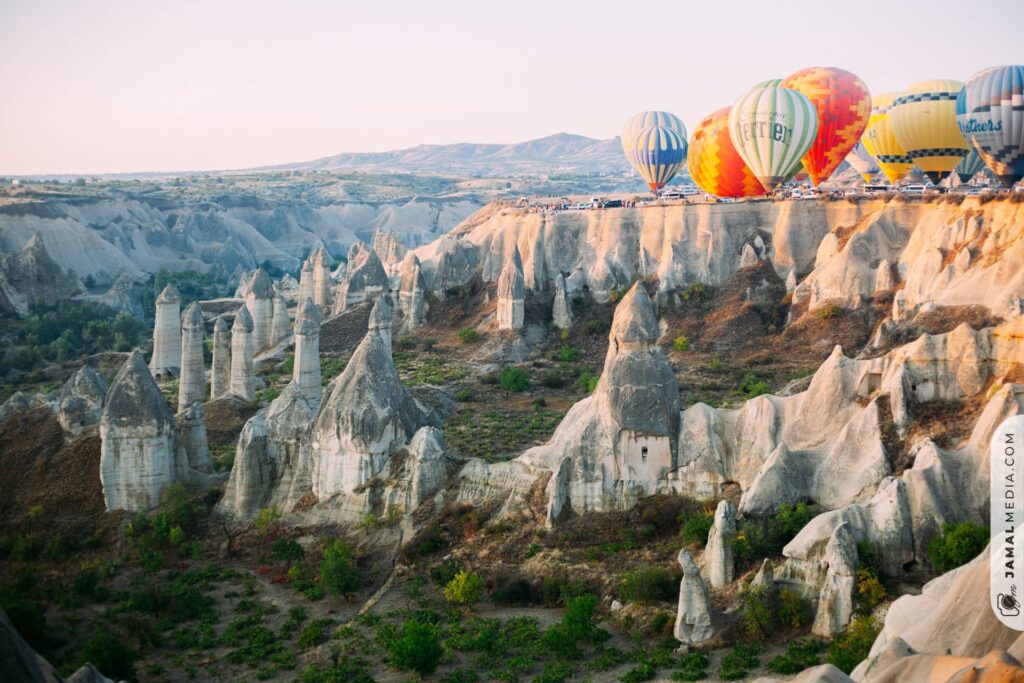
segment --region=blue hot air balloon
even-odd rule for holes
[[[954,170],[962,183],[967,183],[985,166],[984,161],[978,153],[976,149],[972,149],[964,159],[958,164]]]
[[[687,143],[681,136],[669,127],[654,125],[642,129],[633,138],[627,151],[627,156],[637,173],[646,181],[653,193],[669,182],[686,160]]]
[[[958,95],[956,106],[957,119],[962,133],[978,152],[984,162],[1003,184],[1009,186],[1024,177],[1024,65],[1011,65],[985,69],[970,77]]]

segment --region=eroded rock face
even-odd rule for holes
[[[516,246],[512,255],[507,261],[499,277],[497,285],[497,325],[499,330],[517,330],[523,328],[525,317],[525,282],[522,269],[522,261]]]
[[[201,308],[197,302],[193,302],[183,312],[181,322],[182,354],[182,366],[179,380],[178,411],[184,411],[194,402],[204,400],[206,392],[205,381],[205,368],[203,351],[204,325]]]
[[[254,390],[254,370],[253,365],[254,347],[253,338],[254,324],[246,306],[238,308],[233,322],[231,336],[231,360],[230,393],[247,401],[252,401],[255,395]]]
[[[77,277],[61,268],[49,255],[39,235],[35,233],[20,250],[0,257],[0,310],[12,310],[23,316],[28,314],[30,305],[37,302],[53,304],[62,298],[68,298],[82,291],[84,287]]]
[[[389,279],[377,254],[360,241],[349,250],[347,269],[344,278],[337,291],[337,298],[334,304],[333,314],[339,314],[348,307],[366,300],[372,300],[381,293],[389,289]]]
[[[293,370],[293,384],[308,402],[319,404],[319,399],[322,392],[321,383],[321,371],[319,351],[319,338],[321,319],[320,309],[310,297],[299,304],[294,327],[295,339],[295,348]]]
[[[571,327],[573,319],[571,304],[566,287],[566,283],[564,275],[559,273],[555,280],[555,292],[552,310],[552,317],[555,327],[565,330]]]
[[[333,293],[334,287],[331,275],[331,257],[324,247],[320,246],[311,254],[310,258],[312,269],[312,298],[324,313],[330,310],[333,304]]]
[[[733,581],[734,566],[732,546],[736,531],[736,508],[728,501],[724,500],[719,502],[715,512],[714,523],[709,533],[704,555],[705,573],[709,583],[714,589],[721,589]]]
[[[412,331],[426,322],[426,305],[427,287],[421,271],[421,267],[418,257],[413,253],[408,253],[402,263],[399,290],[399,307],[403,315],[403,326],[406,331]]]
[[[818,599],[818,609],[811,633],[825,637],[831,637],[845,630],[852,617],[854,592],[856,588],[856,575],[858,558],[856,543],[845,522],[835,529],[825,550],[824,561],[828,568]]]
[[[211,373],[211,399],[221,398],[230,392],[231,368],[231,338],[230,329],[224,317],[219,315],[214,324],[214,334]]]
[[[313,426],[311,441],[313,469],[313,491],[317,498],[324,499],[339,494],[351,494],[381,472],[392,454],[405,447],[418,428],[437,424],[436,417],[419,405],[401,382],[392,359],[389,334],[384,331],[384,318],[390,328],[390,299],[382,296],[371,313],[371,328],[350,359],[345,369],[333,382]]]
[[[280,293],[275,295],[273,302],[273,316],[271,328],[271,336],[270,345],[273,346],[287,340],[291,332],[291,322],[288,311],[285,297]]]
[[[56,400],[56,408],[57,416],[65,432],[71,436],[76,436],[85,428],[99,423],[101,418],[108,389],[107,381],[90,366],[82,365],[63,386]],[[4,413],[0,410],[0,420]]]
[[[256,269],[246,289],[245,297],[246,307],[252,319],[253,329],[253,347],[255,352],[261,351],[268,347],[271,341],[271,336],[273,312],[273,290],[271,280],[261,266]]]
[[[711,639],[715,634],[712,617],[712,604],[699,570],[686,548],[679,550],[678,561],[684,574],[681,582],[676,621],[674,629],[674,637],[686,646],[698,645]]]

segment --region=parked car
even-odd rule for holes
[[[928,188],[923,184],[913,184],[909,185],[906,185],[899,190],[903,194],[919,196],[923,196]]]
[[[623,206],[623,200],[617,199],[610,200],[604,201],[601,205],[602,208],[618,208]]]

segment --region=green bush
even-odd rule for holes
[[[559,348],[557,355],[557,359],[563,362],[573,362],[579,359],[580,355],[579,349],[575,347],[567,345],[564,345]]]
[[[534,604],[541,602],[541,597],[533,585],[525,579],[516,579],[496,589],[492,594],[492,600],[497,604],[505,605],[522,606]]]
[[[678,597],[678,579],[661,567],[652,566],[626,573],[623,578],[621,588],[621,595],[629,601],[646,603],[661,601],[675,601]]]
[[[826,649],[826,645],[823,641],[812,639],[799,639],[789,643],[784,653],[773,658],[767,665],[768,672],[786,675],[792,675],[820,664],[820,655]]]
[[[856,591],[854,597],[854,608],[856,613],[862,615],[868,615],[887,597],[887,591],[873,571],[866,569],[858,569],[856,576],[857,578]]]
[[[753,398],[770,392],[770,385],[763,379],[753,372],[746,372],[741,380],[738,388],[741,393],[748,398]]]
[[[840,308],[835,304],[828,304],[818,309],[817,314],[819,319],[826,320],[836,317],[840,312]]]
[[[881,630],[881,625],[872,617],[857,616],[852,620],[845,633],[830,644],[827,661],[849,675],[857,665],[867,657],[874,642]]]
[[[478,602],[482,596],[484,588],[484,581],[480,576],[461,570],[446,585],[443,592],[446,600],[452,604],[470,606]]]
[[[673,673],[671,677],[672,680],[686,682],[703,680],[707,678],[707,668],[709,664],[709,658],[705,653],[698,650],[694,650],[686,654],[681,657],[679,670]]]
[[[300,561],[304,558],[305,552],[302,546],[296,540],[289,538],[281,538],[274,541],[271,545],[271,555],[276,559],[293,563]]]
[[[90,662],[107,676],[113,676],[116,680],[125,679],[135,679],[134,665],[139,655],[123,641],[124,639],[108,631],[99,631],[90,638],[83,647],[82,656],[84,660]]]
[[[799,503],[794,506],[780,504],[777,513],[773,516],[745,520],[740,526],[734,545],[734,556],[741,561],[750,562],[766,557],[779,554],[786,543],[793,539],[813,518],[814,514],[805,503]]]
[[[325,549],[320,575],[322,588],[332,595],[342,595],[346,593],[359,591],[362,584],[362,576],[351,550],[348,546],[340,541],[335,541]]]
[[[657,669],[649,663],[644,662],[637,665],[625,673],[621,678],[622,683],[642,683],[654,679],[657,673]]]
[[[990,529],[970,522],[964,522],[956,525],[945,525],[942,536],[933,540],[928,547],[928,556],[933,566],[941,573],[945,573],[968,562],[979,555],[988,544],[990,537]]]
[[[756,643],[742,643],[735,646],[722,660],[719,671],[719,677],[723,680],[739,680],[747,677],[750,671],[759,665],[760,645]]]
[[[411,620],[406,622],[400,636],[391,642],[388,649],[391,664],[400,669],[414,671],[422,677],[434,673],[443,655],[443,650],[437,632],[434,627],[415,620]]]
[[[526,371],[521,368],[513,366],[506,366],[502,371],[499,378],[499,383],[502,389],[508,393],[520,393],[529,388],[529,377]]]
[[[584,370],[579,376],[577,380],[577,385],[588,394],[593,393],[597,386],[600,379],[600,376],[588,370]]]
[[[474,396],[473,391],[467,388],[459,390],[455,395],[456,400],[460,402],[468,402],[474,400]]]
[[[324,642],[328,639],[327,629],[333,622],[328,617],[315,620],[307,625],[299,634],[298,643],[302,649],[306,649]]]
[[[680,521],[682,528],[682,535],[685,542],[705,547],[709,533],[714,523],[714,514],[707,510],[703,510],[693,514],[680,513]]]
[[[463,328],[459,333],[459,338],[463,344],[471,344],[477,342],[482,338],[481,334],[472,328]]]
[[[688,338],[684,335],[680,335],[674,339],[673,344],[674,349],[679,352],[685,352],[689,350],[690,344]]]

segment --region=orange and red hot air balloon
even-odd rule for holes
[[[815,186],[828,179],[861,138],[871,114],[871,97],[868,88],[860,78],[849,72],[836,68],[812,67],[794,73],[783,80],[782,87],[798,91],[811,100],[818,112],[819,122],[817,135],[810,149],[801,160]]]
[[[688,152],[688,169],[691,177],[706,193],[721,197],[737,198],[763,195],[765,191],[760,182],[738,154],[730,138],[728,120],[731,107],[725,107],[710,114],[700,122],[692,135]]]

